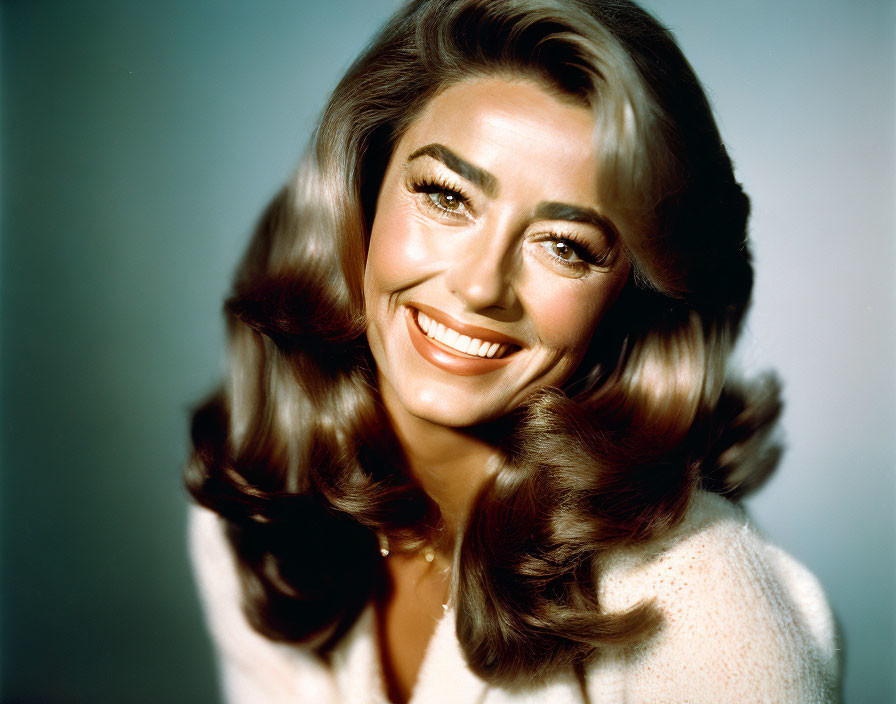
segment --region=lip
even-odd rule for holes
[[[485,341],[505,344],[519,348],[524,347],[524,343],[517,339],[491,330],[458,321],[439,309],[423,304],[411,303],[407,308],[419,310],[432,319],[458,332],[471,338],[478,338]]]
[[[441,311],[425,306],[416,304],[412,307],[405,306],[405,317],[411,342],[420,356],[433,365],[447,372],[461,376],[470,376],[488,373],[505,367],[512,360],[513,352],[500,358],[470,357],[450,353],[430,340],[419,328],[415,319],[415,308],[435,320],[453,328],[461,333],[482,339],[521,347],[519,342],[510,337],[471,325],[459,324]]]

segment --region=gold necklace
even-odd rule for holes
[[[390,555],[390,546],[387,536],[383,533],[378,531],[377,536],[379,544],[381,556],[386,557]],[[427,544],[418,552],[427,563],[432,563],[435,558],[435,551],[433,547]]]

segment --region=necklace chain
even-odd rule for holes
[[[379,544],[380,553],[384,558],[389,556],[391,551],[389,542],[387,536],[383,533],[378,531],[377,536]],[[435,558],[435,550],[431,545],[427,544],[418,552],[427,563],[432,563]]]

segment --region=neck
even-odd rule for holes
[[[443,426],[412,415],[402,406],[389,386],[381,379],[380,384],[384,405],[405,456],[411,474],[425,492],[438,506],[446,529],[446,535],[452,536],[464,526],[473,504],[483,485],[500,461],[501,454],[497,447],[480,433],[472,432],[468,429]]]

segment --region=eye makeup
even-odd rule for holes
[[[566,267],[573,269],[582,270],[592,267],[605,268],[611,264],[613,247],[604,247],[600,251],[590,242],[573,232],[548,231],[536,236],[533,241],[539,244],[550,245],[543,248],[551,259]],[[571,261],[562,257],[559,248],[566,248],[567,252],[577,257],[578,261]]]
[[[440,176],[416,176],[410,178],[408,187],[411,192],[428,196],[422,199],[424,207],[434,210],[437,214],[452,217],[465,217],[471,213],[470,199],[460,185],[452,183]]]
[[[539,255],[570,272],[584,275],[593,268],[605,269],[612,265],[616,247],[611,244],[599,247],[591,239],[564,227],[559,229],[548,228],[529,237],[530,241],[541,245]],[[461,180],[440,171],[430,172],[426,169],[419,173],[412,167],[406,177],[407,188],[411,193],[419,195],[421,206],[436,217],[457,221],[466,221],[475,214],[471,199]],[[601,233],[600,240],[615,239],[612,235],[615,231],[611,224],[595,215],[592,210],[556,203],[542,203],[532,212],[537,219],[559,219],[571,223],[582,223],[586,226],[597,228]]]

